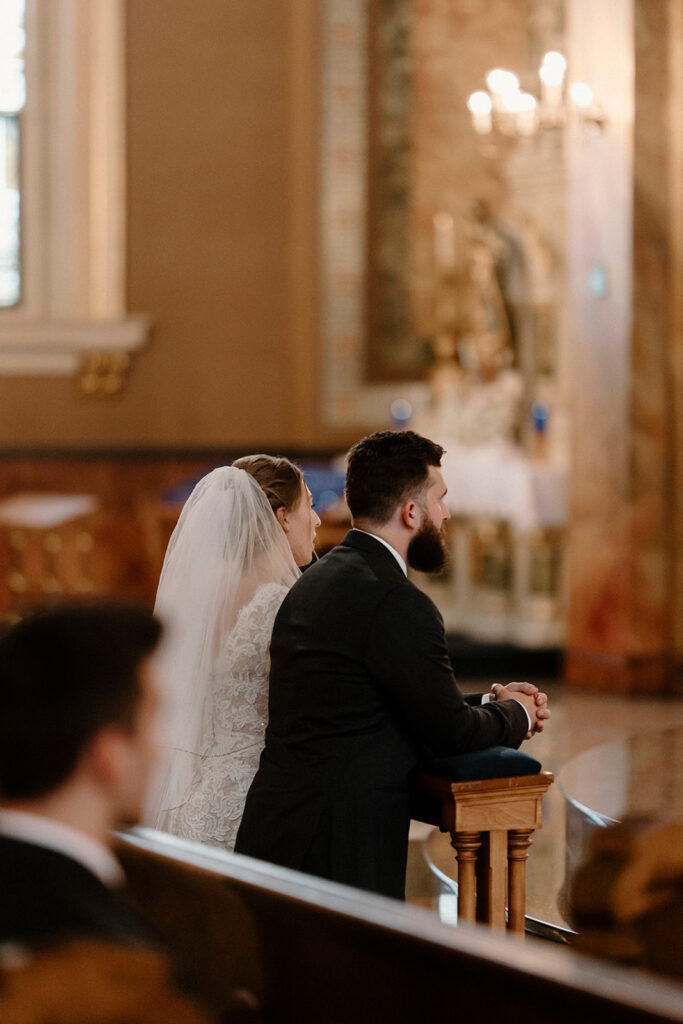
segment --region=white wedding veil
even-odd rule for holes
[[[155,827],[164,813],[187,802],[198,758],[209,748],[212,732],[209,696],[219,656],[240,613],[263,584],[276,583],[290,587],[300,575],[284,533],[262,489],[248,472],[234,467],[218,467],[200,480],[185,504],[167,548],[154,605],[167,630],[159,656],[162,698],[162,742],[165,754],[148,798],[144,822]]]

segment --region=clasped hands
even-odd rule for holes
[[[535,734],[543,731],[545,721],[550,718],[551,713],[547,705],[548,699],[546,694],[539,691],[537,686],[528,682],[511,682],[504,686],[497,683],[493,684],[491,688],[495,700],[515,699],[522,703],[529,715],[531,722],[531,728],[524,738],[529,739]]]

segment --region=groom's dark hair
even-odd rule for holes
[[[412,496],[417,495],[427,482],[430,466],[439,467],[444,450],[440,445],[411,431],[385,431],[370,434],[349,450],[345,492],[347,502],[353,519],[365,518],[377,523],[387,523],[397,506]]]
[[[116,725],[127,731],[133,728],[141,694],[139,671],[141,662],[156,649],[162,630],[161,624],[147,608],[108,601],[87,604],[66,605],[36,612],[10,629],[0,640],[0,798],[12,800],[45,796],[69,778],[89,741],[106,725]]]

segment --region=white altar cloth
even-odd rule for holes
[[[467,446],[440,440],[446,449],[442,462],[442,470],[448,489],[446,504],[452,514],[474,517],[486,516],[506,521],[520,533],[541,528],[564,527],[568,519],[568,468],[541,459],[533,460],[512,444],[496,443]]]

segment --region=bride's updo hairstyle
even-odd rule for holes
[[[302,496],[303,475],[300,469],[285,457],[276,457],[263,454],[257,454],[240,458],[231,463],[234,467],[244,470],[254,478],[265,494],[275,515],[280,507],[290,512],[297,506]]]

